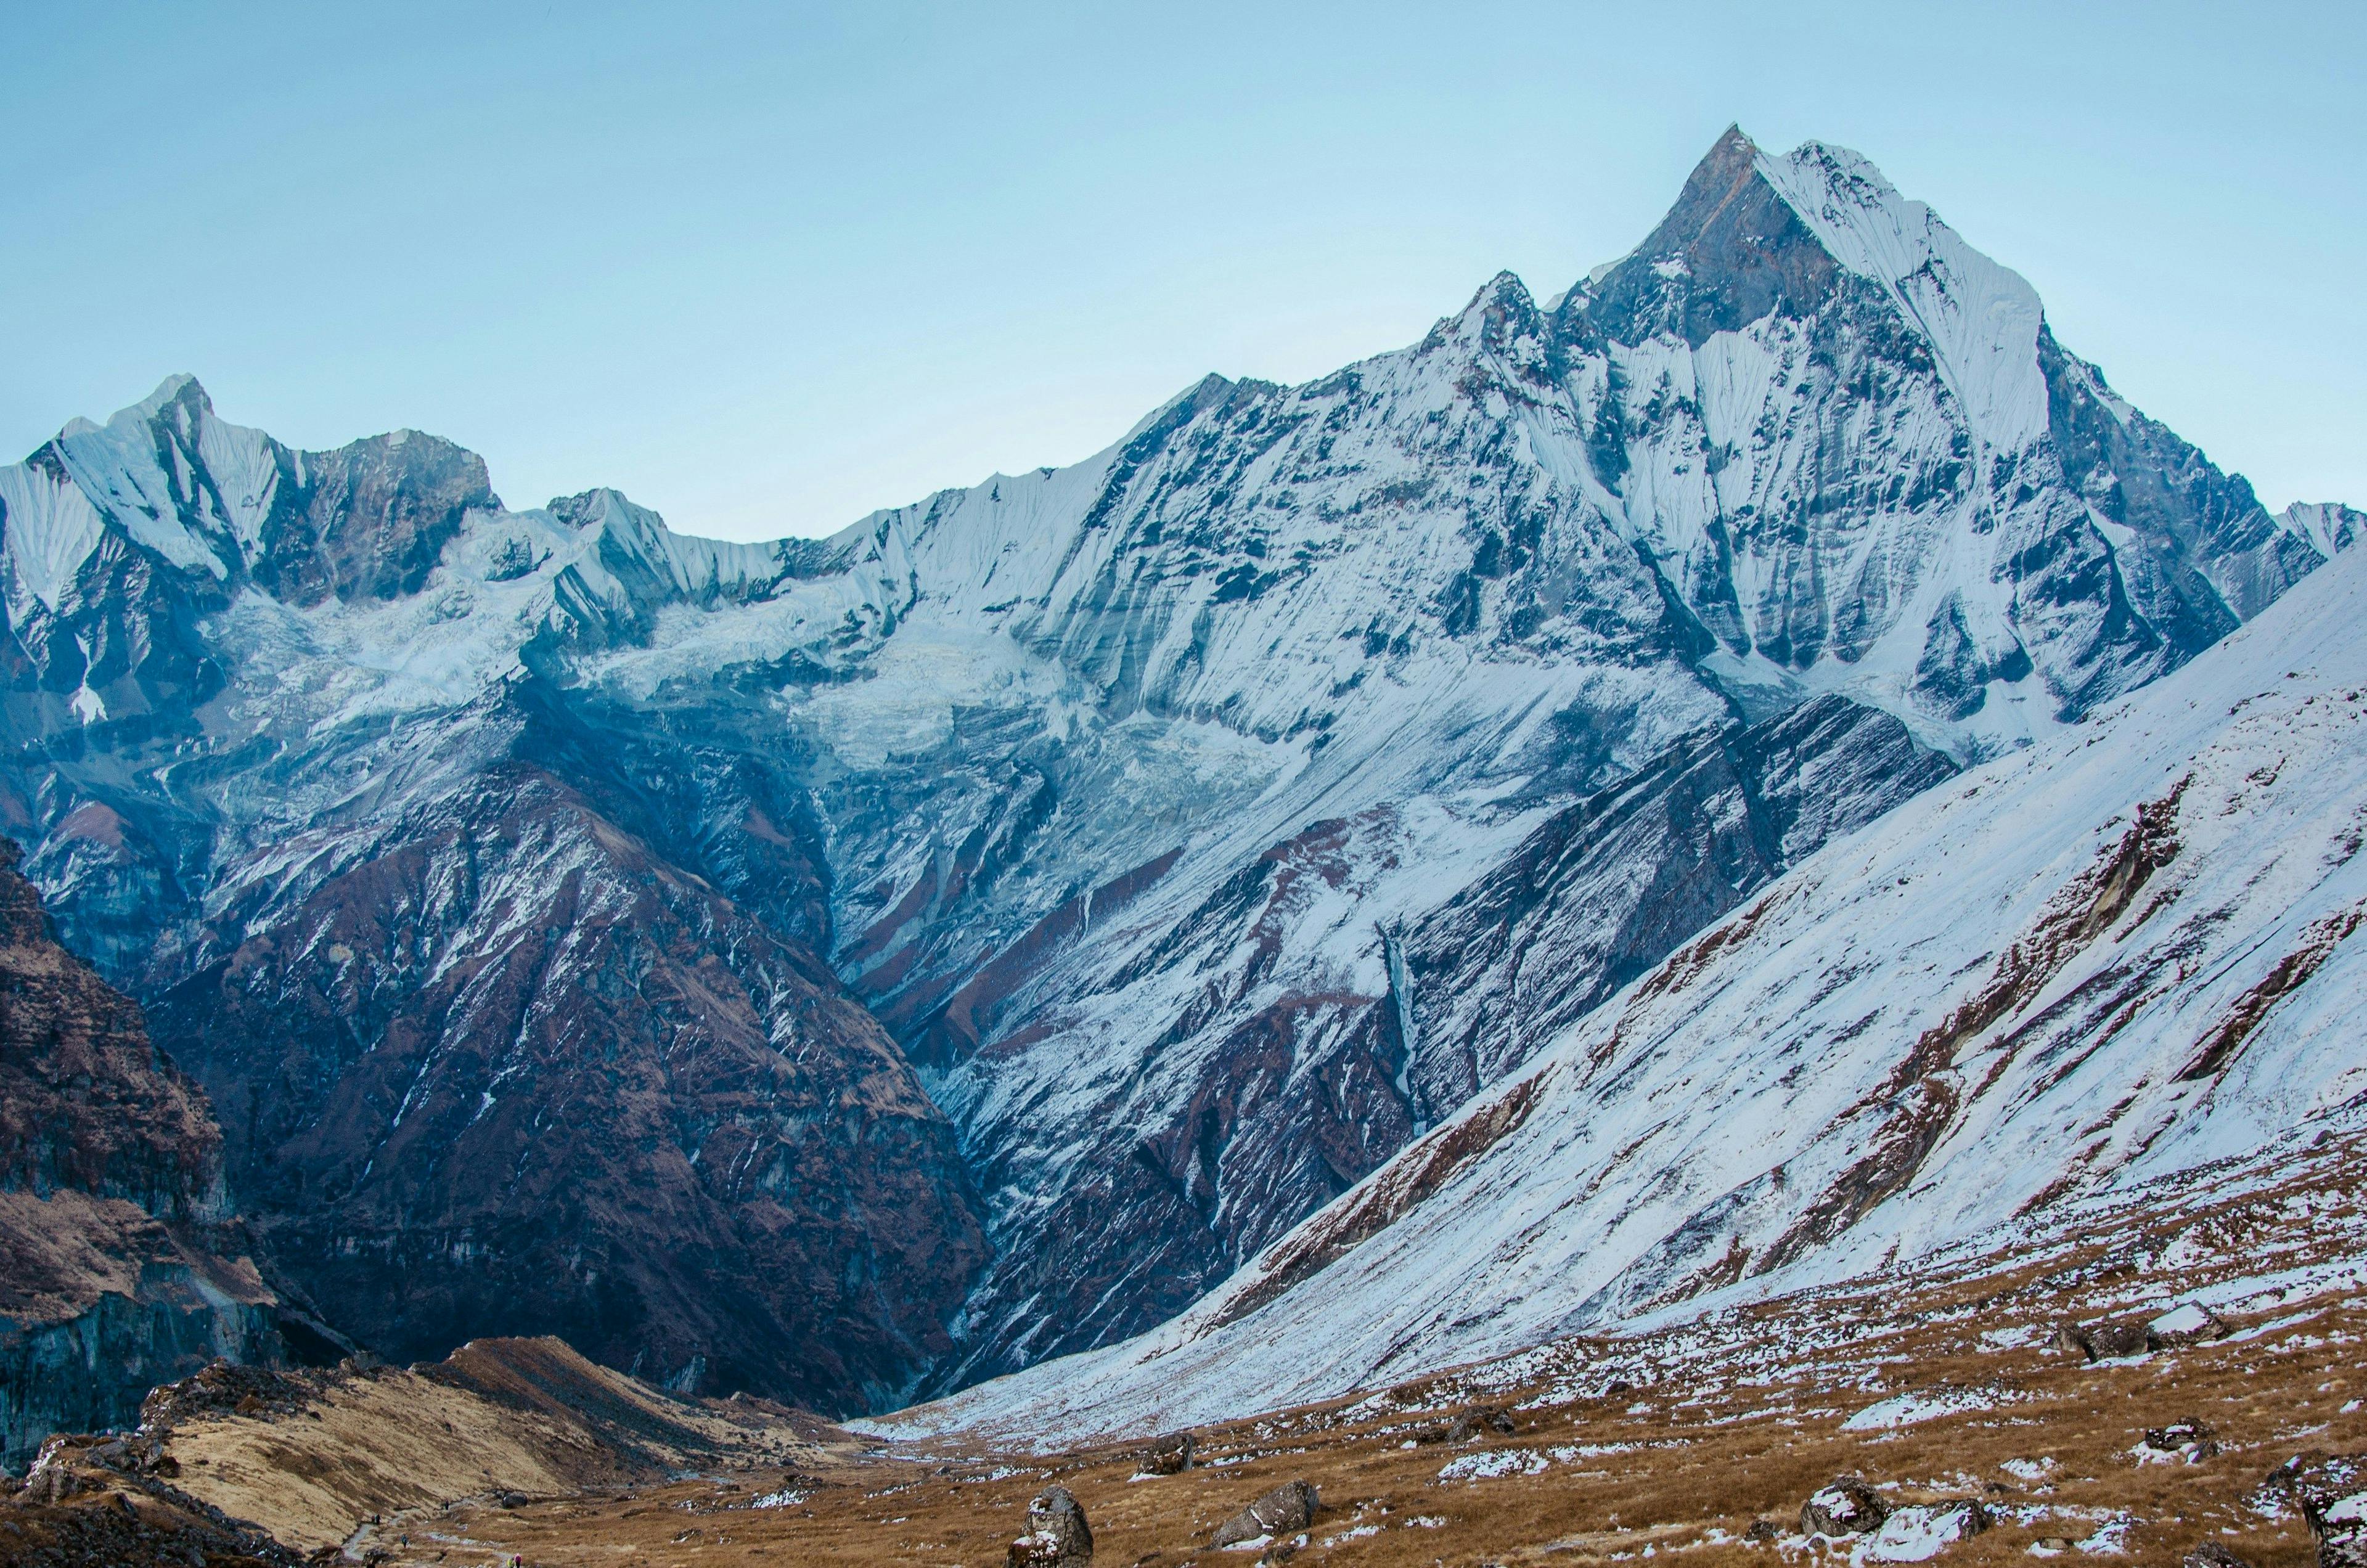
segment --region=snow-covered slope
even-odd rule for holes
[[[1916,1259],[2078,1198],[2288,1143],[2367,1104],[2367,1062],[2355,1026],[2367,985],[2367,560],[2352,552],[2182,671],[2044,743],[1979,767],[1827,847],[1557,1039],[1526,1073],[1491,1091],[1280,1241],[1187,1314],[1136,1341],[1037,1367],[898,1419],[900,1432],[987,1425],[1061,1441],[1085,1433],[1184,1425],[1339,1394],[1587,1329],[1600,1332]]]
[[[101,426],[79,422],[0,479],[0,728],[9,743],[0,808],[72,942],[148,1001],[232,1121],[233,1171],[287,1210],[289,1246],[324,1302],[345,1292],[413,1353],[520,1298],[484,1238],[537,1224],[567,1235],[532,1310],[470,1333],[604,1324],[601,1355],[870,1403],[1124,1337],[1180,1311],[1583,1010],[1507,956],[1547,952],[1593,998],[1840,831],[1968,762],[2044,735],[2180,664],[2315,568],[2355,529],[2340,508],[2277,517],[2054,343],[2030,290],[1847,152],[1765,153],[1735,131],[1714,147],[1652,236],[1546,310],[1506,274],[1419,343],[1297,389],[1208,378],[1087,462],[945,492],[819,541],[738,547],[686,537],[610,491],[508,511],[475,456],[413,432],[307,454],[221,421],[187,378]],[[703,1278],[831,1280],[828,1331],[797,1324],[786,1286],[761,1324],[685,1315],[678,1276],[618,1306],[603,1293],[672,1225],[723,1259]],[[587,1114],[631,1126],[680,1212],[568,1207],[574,1183],[515,1181]],[[735,1099],[782,1062],[803,1065],[791,1101],[861,1106],[846,1127]],[[632,1074],[584,1071],[595,1008],[644,1049]],[[796,1179],[836,1150],[860,1159],[853,1210]],[[381,1288],[403,1273],[433,1311]]]

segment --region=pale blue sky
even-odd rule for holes
[[[224,415],[311,447],[408,424],[479,449],[512,505],[614,483],[686,530],[742,537],[821,533],[946,485],[1087,456],[1206,370],[1297,381],[1414,339],[1504,266],[1546,295],[1642,237],[1729,120],[1778,149],[1810,137],[1852,146],[2042,291],[2060,338],[2269,500],[2367,499],[2367,6],[2290,5],[245,5],[16,6],[1,38],[0,456],[19,457],[74,413],[104,416],[177,369],[198,373]]]

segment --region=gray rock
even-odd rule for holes
[[[1497,1407],[1484,1407],[1460,1415],[1447,1427],[1444,1440],[1457,1443],[1474,1439],[1488,1432],[1509,1436],[1517,1428],[1508,1412]]]
[[[1008,1568],[1079,1568],[1092,1562],[1094,1543],[1082,1507],[1066,1488],[1056,1484],[1044,1489],[1029,1506],[1029,1531],[1012,1542],[1007,1554]]]
[[[1921,1551],[1932,1543],[1950,1544],[1987,1531],[1994,1521],[1984,1506],[1975,1498],[1960,1498],[1903,1507],[1888,1513],[1878,1528],[1880,1534]]]
[[[2065,1324],[2059,1327],[2053,1342],[2057,1348],[2080,1354],[2090,1362],[2144,1353],[2150,1348],[2146,1325],[2138,1323],[2107,1322],[2090,1325]]]
[[[2249,1562],[2219,1542],[2207,1540],[2198,1544],[2181,1561],[2180,1568],[2253,1568]]]
[[[2158,1350],[2225,1338],[2232,1330],[2228,1324],[2207,1307],[2190,1303],[2182,1304],[2153,1319],[2145,1328],[2148,1348]]]
[[[2162,1427],[2146,1429],[2139,1447],[2153,1453],[2181,1456],[2191,1462],[2215,1456],[2220,1451],[2213,1429],[2198,1419],[2190,1416],[2170,1423]]]
[[[1138,1467],[1138,1472],[1146,1475],[1166,1475],[1177,1473],[1191,1468],[1196,1450],[1194,1433],[1187,1431],[1163,1438],[1153,1443],[1144,1453]]]
[[[1879,1529],[1887,1517],[1890,1509],[1872,1486],[1861,1477],[1844,1474],[1814,1494],[1802,1507],[1801,1529],[1804,1534],[1837,1537],[1872,1532]]]
[[[2316,1540],[2318,1568],[2367,1568],[2367,1453],[2327,1457],[2298,1456],[2271,1473],[2270,1485],[2282,1489],[2297,1502]]]
[[[1260,1539],[1291,1534],[1308,1528],[1321,1506],[1317,1487],[1302,1480],[1286,1483],[1264,1494],[1219,1525],[1209,1544],[1219,1548]]]

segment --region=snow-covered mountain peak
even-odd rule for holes
[[[1780,158],[1760,153],[1753,165],[1808,226],[1827,252],[1846,269],[1880,285],[1927,334],[1978,434],[1999,451],[2018,451],[2046,433],[2046,392],[2035,349],[2044,316],[2036,292],[2022,276],[1969,246],[1923,202],[1902,197],[1872,163],[1854,152],[1811,141]]]
[[[586,929],[567,876],[478,877],[478,856],[540,841],[558,863],[648,860],[662,882],[708,886],[828,967],[925,1076],[991,1212],[994,1261],[968,1293],[945,1383],[1122,1336],[1167,1316],[1817,844],[1977,758],[2046,733],[2175,668],[2279,596],[2358,532],[2355,513],[2299,508],[2281,521],[2049,338],[2030,292],[1851,154],[1813,145],[1774,157],[1731,130],[1636,251],[1543,310],[1519,278],[1500,273],[1419,341],[1295,387],[1206,376],[1083,463],[992,478],[866,517],[832,538],[742,545],[682,535],[614,489],[508,512],[473,454],[411,431],[305,453],[220,420],[192,379],[0,470],[0,589],[17,650],[0,704],[17,772],[0,793],[75,939],[154,995],[197,986],[234,949],[280,976],[183,1015],[253,1006],[216,1071],[241,1096],[284,1039],[447,1041],[418,1060],[467,1108],[503,1084],[541,962],[515,943]],[[304,1178],[345,1190],[359,1170],[432,1187],[425,1156],[387,1156],[368,1093]],[[504,996],[413,1027],[460,948]],[[295,911],[320,897],[371,935],[323,947]],[[371,949],[367,997],[329,954]],[[405,1235],[447,1235],[446,1220],[413,1207]]]

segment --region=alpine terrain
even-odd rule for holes
[[[221,420],[188,377],[0,470],[0,813],[67,946],[144,1007],[153,1042],[212,1102],[223,1192],[275,1269],[343,1335],[391,1359],[433,1359],[480,1336],[547,1336],[684,1398],[743,1392],[844,1415],[882,1411],[1083,1351],[928,1420],[1199,1418],[1328,1394],[1749,1290],[1852,1275],[2089,1191],[2288,1133],[2361,1092],[2322,1030],[2356,918],[2355,660],[2330,642],[2356,585],[2327,568],[2363,522],[2338,504],[2274,514],[2055,339],[2034,292],[1842,149],[1769,153],[1730,130],[1635,251],[1544,300],[1506,273],[1416,344],[1297,388],[1208,377],[1089,460],[946,491],[818,539],[738,546],[689,536],[606,489],[510,511],[477,456],[413,431],[308,453]]]

